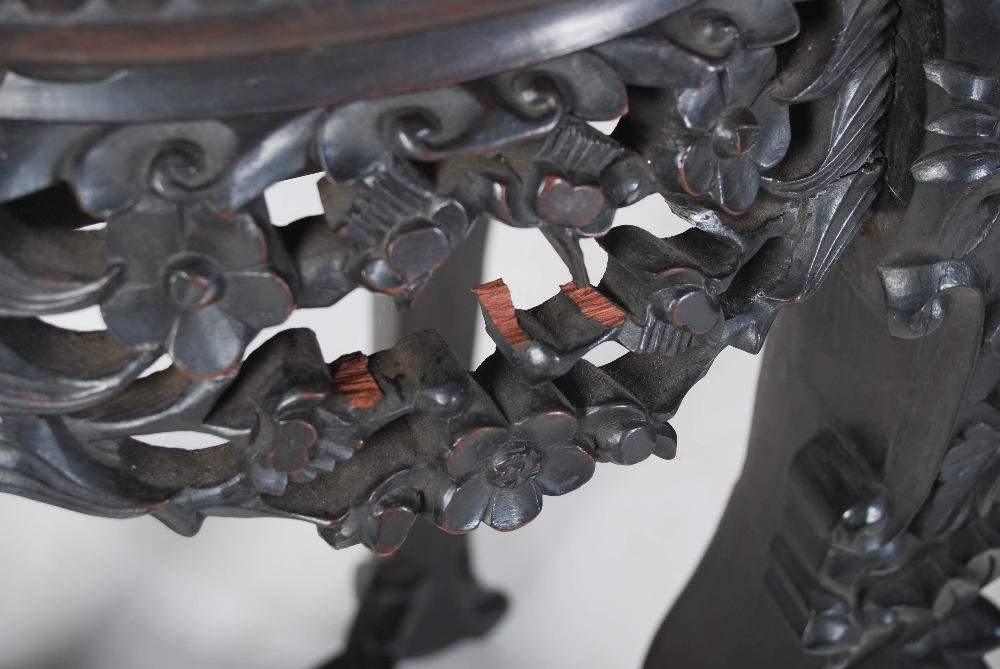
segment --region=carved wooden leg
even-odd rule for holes
[[[996,228],[1000,182],[1000,150],[996,144],[1000,81],[999,8],[994,4],[948,0],[942,3],[903,2],[893,45],[897,60],[895,92],[884,143],[887,188],[869,220],[841,259],[840,270],[808,304],[780,316],[769,339],[746,466],[715,538],[700,567],[655,638],[646,669],[749,667],[908,669],[983,669],[982,656],[1000,644],[1000,611],[978,593],[1000,573],[1000,514],[994,504],[1000,485],[1000,353],[997,313],[1000,232]]]
[[[494,626],[508,608],[504,595],[484,590],[475,581],[469,567],[469,547],[466,535],[451,535],[420,519],[409,531],[408,539],[398,551],[389,556],[374,558],[358,572],[360,606],[345,653],[328,664],[324,669],[363,669],[393,666],[397,658],[422,656],[437,651],[463,638],[481,636]],[[478,302],[470,289],[480,283],[488,227],[485,222],[475,227],[458,251],[439,271],[409,309],[399,310],[388,300],[375,303],[376,348],[388,348],[404,337],[426,329],[436,328],[464,365],[471,367]]]

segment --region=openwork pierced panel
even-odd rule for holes
[[[152,52],[145,62],[120,68],[98,49],[93,66],[78,67],[72,42],[50,52],[39,47],[38,27],[78,25],[122,37],[127,23],[151,31],[190,15],[207,25],[238,10],[226,4],[161,3],[135,12],[109,3],[2,3],[0,22],[15,47],[1,88],[0,251],[0,397],[3,489],[84,512],[116,517],[152,514],[180,533],[195,534],[206,515],[277,516],[311,521],[336,548],[360,542],[383,554],[397,549],[418,514],[455,534],[486,524],[503,531],[518,528],[540,513],[544,496],[568,493],[590,480],[597,461],[628,465],[675,454],[676,436],[668,422],[723,346],[757,352],[779,308],[812,296],[870,213],[884,169],[879,148],[891,86],[893,4],[877,0],[832,2],[829,21],[802,21],[791,3],[716,1],[619,6],[611,37],[591,27],[586,48],[552,58],[521,54],[520,68],[417,91],[343,102],[309,85],[327,72],[310,64],[282,72],[295,83],[271,81],[293,50],[269,59],[235,39],[239,59],[214,61],[204,75],[184,63],[201,52]],[[298,308],[326,308],[357,288],[392,295],[401,308],[412,302],[473,226],[487,220],[537,230],[567,264],[573,280],[542,305],[519,310],[500,279],[475,289],[497,352],[475,371],[466,371],[435,332],[416,333],[383,352],[324,361],[311,331],[286,330],[246,357],[246,344]],[[270,184],[317,168],[327,175],[319,186],[325,213],[278,229],[270,224],[261,194]],[[611,228],[616,209],[659,193],[692,228],[666,240],[629,226]],[[66,332],[38,318],[99,304],[108,330],[89,333]],[[137,437],[169,431],[197,431],[225,439],[224,445],[193,451],[154,447]],[[588,277],[579,245],[595,237],[610,258],[604,278]],[[498,16],[465,18],[438,35],[471,34],[516,15],[498,10]],[[608,340],[622,345],[625,355],[599,368],[582,358]],[[566,3],[527,12],[585,10],[608,3]],[[253,21],[286,7],[275,1],[248,13]],[[609,136],[587,123],[622,118]],[[165,353],[172,366],[143,375]]]

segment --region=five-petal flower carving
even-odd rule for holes
[[[572,442],[577,426],[576,418],[567,413],[553,411],[532,416],[508,428],[481,427],[470,430],[456,439],[446,461],[448,473],[456,479],[457,488],[444,507],[443,528],[454,533],[472,531],[483,521],[496,529],[506,531],[517,529],[535,518],[542,509],[542,494],[560,495],[573,491],[588,481],[594,473],[595,465],[593,458]]]
[[[363,444],[355,425],[348,419],[317,405],[324,399],[323,395],[291,390],[280,402],[273,414],[261,413],[253,438],[245,451],[246,470],[255,487],[265,493],[279,495],[283,493],[289,481],[304,483],[315,479],[318,475],[331,473],[337,463],[351,458]]]
[[[101,306],[108,329],[122,343],[134,349],[157,349],[165,345],[177,368],[191,377],[208,378],[231,372],[241,361],[246,341],[262,328],[281,324],[290,314],[294,303],[288,285],[270,269],[265,233],[249,214],[241,212],[226,220],[199,208],[182,207],[149,197],[126,212],[110,217],[107,227],[106,254],[110,263],[123,265],[123,283]]]
[[[676,95],[676,108],[689,135],[677,142],[677,164],[681,185],[687,193],[698,196],[706,194],[723,209],[731,213],[741,213],[749,208],[757,197],[761,172],[776,165],[786,154],[790,141],[790,126],[788,108],[773,98],[769,89],[778,63],[773,49],[736,52],[714,78],[702,88],[680,89]]]

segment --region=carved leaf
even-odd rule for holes
[[[112,268],[104,275],[99,278],[89,281],[58,280],[53,278],[32,276],[27,274],[7,258],[0,254],[0,317],[27,316],[50,314],[72,311],[95,304],[106,292],[118,273],[118,268]]]
[[[965,100],[974,101],[995,110],[1000,108],[1000,80],[993,71],[972,65],[942,60],[925,63],[924,68],[928,80],[941,88],[955,101]]]
[[[92,305],[104,296],[120,272],[119,267],[108,267],[103,258],[103,233],[77,231],[59,221],[35,221],[28,225],[6,211],[0,211],[0,316],[30,316],[66,312]]]
[[[45,123],[4,121],[0,127],[0,202],[6,202],[39,191],[55,183],[58,179],[58,169],[63,159],[74,147],[101,127],[93,124],[66,124],[54,125]]]
[[[270,185],[294,176],[305,168],[310,158],[310,150],[318,121],[324,110],[315,109],[296,116],[271,132],[254,147],[242,154],[225,177],[212,187],[210,195],[206,198],[209,205],[220,215],[229,216],[263,193]]]
[[[781,299],[789,299],[797,302],[807,299],[816,292],[848,244],[868,218],[870,208],[878,193],[878,183],[883,167],[882,162],[868,164],[860,170],[836,181],[809,199],[797,211],[798,223],[796,227],[799,236],[791,250],[795,262],[781,285],[768,294]]]
[[[806,16],[801,37],[794,41],[786,63],[778,79],[777,97],[790,103],[799,103],[818,100],[828,97],[855,75],[856,70],[865,68],[862,64],[874,53],[880,50],[891,35],[891,27],[899,13],[899,6],[889,0],[838,0],[832,3],[834,18],[826,14],[830,9],[801,6]]]
[[[138,377],[158,356],[157,351],[133,352],[121,346],[106,332],[70,332],[30,319],[0,319],[0,411],[16,413],[58,413],[74,411],[96,404],[114,395]],[[86,357],[79,357],[74,353],[79,350],[87,351]]]
[[[762,187],[777,195],[792,198],[806,197],[815,193],[835,178],[858,169],[868,158],[879,140],[884,122],[883,117],[891,89],[890,75],[895,60],[890,49],[884,48],[873,53],[865,63],[850,72],[850,78],[832,97],[803,105],[797,110],[813,129],[809,136],[798,137],[784,161],[762,178]]]
[[[950,145],[920,158],[913,164],[911,171],[915,179],[920,182],[951,185],[956,184],[971,184],[992,176],[1000,169],[1000,142],[977,142]]]
[[[139,487],[128,489],[123,488],[113,470],[97,464],[85,456],[81,445],[57,419],[5,416],[0,423],[0,490],[80,512],[114,518],[129,518],[146,514],[167,496]]]
[[[993,504],[1000,481],[1000,432],[992,425],[980,423],[966,429],[961,438],[945,455],[938,477],[939,482],[918,521],[921,534],[925,536],[939,536],[954,529],[963,522],[970,513],[985,514]]]
[[[926,126],[927,130],[942,135],[959,138],[996,138],[998,133],[998,127],[1000,120],[994,110],[969,103],[954,105],[929,121]]]

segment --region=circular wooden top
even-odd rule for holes
[[[628,33],[691,4],[696,0],[307,0],[201,0],[210,11],[171,14],[166,0],[101,0],[102,12],[87,13],[87,0],[77,10],[15,17],[8,3],[0,2],[0,63],[9,66],[0,87],[0,118],[68,122],[138,121],[240,115],[301,109],[400,93],[476,79],[579,51]],[[164,5],[159,10],[109,11],[114,2]],[[80,3],[81,0],[34,0],[38,3]],[[189,10],[194,0],[183,0]]]

